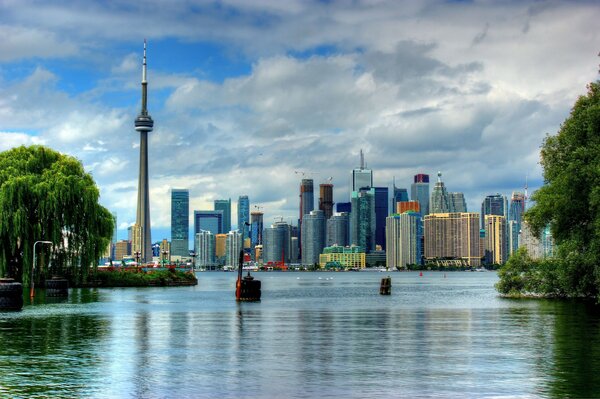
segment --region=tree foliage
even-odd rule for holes
[[[36,252],[41,264],[48,264],[47,256],[51,254],[51,274],[63,274],[75,283],[86,281],[90,269],[108,246],[113,228],[113,218],[110,212],[98,203],[99,191],[91,175],[86,173],[80,161],[42,146],[23,146],[0,153],[0,276],[7,275],[29,285],[32,263],[34,242],[40,240],[52,241],[52,245],[37,245]]]
[[[588,93],[577,100],[569,116],[565,121],[556,135],[546,137],[541,149],[541,164],[543,168],[544,185],[532,195],[534,206],[525,213],[525,218],[532,228],[534,234],[538,235],[544,227],[549,226],[558,249],[555,263],[550,270],[544,262],[532,262],[541,278],[536,293],[573,297],[595,297],[599,300],[600,284],[600,81],[588,84]],[[509,261],[508,269],[517,270]],[[524,275],[529,272],[521,270],[520,274]],[[522,257],[514,262],[523,262]]]

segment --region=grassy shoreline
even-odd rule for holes
[[[199,283],[193,272],[169,269],[146,271],[142,269],[128,269],[114,268],[116,269],[99,270],[93,275],[88,283],[81,286],[86,287],[161,287],[184,286],[194,286]]]

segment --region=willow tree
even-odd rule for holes
[[[36,241],[51,241],[52,245],[38,245],[36,249],[40,265],[45,264],[45,272],[64,275],[76,284],[86,281],[91,268],[95,268],[98,259],[109,245],[113,227],[112,213],[98,203],[99,191],[91,175],[86,173],[80,161],[72,157],[42,146],[23,146],[0,153],[0,276],[12,277],[29,285],[33,258],[33,246]],[[34,276],[37,281],[39,274]]]

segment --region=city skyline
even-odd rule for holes
[[[595,21],[600,20],[600,8],[592,2],[489,4],[454,2],[320,4],[303,2],[246,4],[231,2],[170,6],[157,3],[147,6],[132,2],[117,2],[109,9],[96,2],[55,5],[23,1],[0,4],[0,31],[5,39],[0,46],[0,151],[22,144],[44,144],[80,159],[99,185],[102,205],[119,215],[118,238],[123,239],[136,218],[139,139],[131,124],[140,110],[139,71],[142,39],[148,38],[149,107],[156,125],[149,139],[148,153],[153,242],[170,237],[170,189],[183,188],[190,190],[190,210],[211,210],[215,200],[249,195],[250,207],[263,206],[265,228],[279,215],[289,222],[297,220],[299,176],[294,171],[301,171],[314,180],[315,188],[332,176],[334,203],[350,201],[352,170],[360,166],[360,149],[364,151],[366,167],[373,170],[373,186],[391,188],[394,175],[397,187],[409,189],[415,174],[442,171],[448,190],[463,192],[469,211],[477,211],[486,195],[522,191],[527,175],[531,192],[542,183],[538,149],[546,134],[555,134],[577,96],[585,93],[585,84],[598,78],[598,32]],[[237,215],[237,201],[232,201],[232,214]]]

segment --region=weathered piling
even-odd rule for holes
[[[243,258],[243,251],[240,251],[240,254],[238,266],[238,278],[236,284],[236,301],[253,302],[260,301],[261,297],[261,282],[250,275],[250,271],[246,276],[242,278]]]
[[[2,278],[0,281],[0,311],[20,311],[23,306],[23,288],[21,283],[17,282],[11,278]]]
[[[389,276],[381,279],[380,290],[380,294],[383,295],[391,295],[391,277]]]

